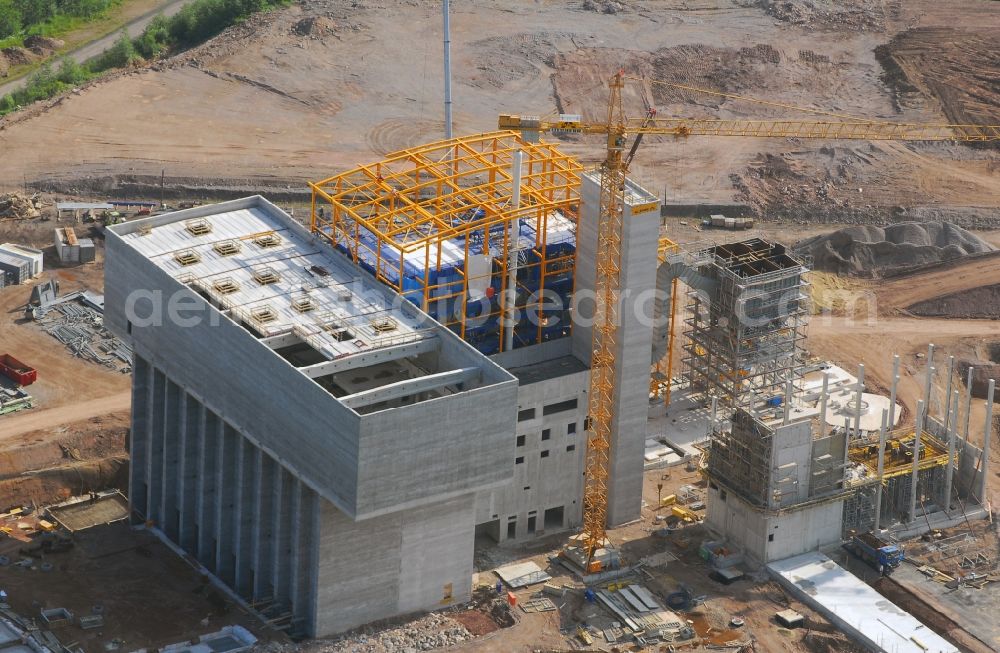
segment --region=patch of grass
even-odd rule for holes
[[[114,9],[122,5],[123,0],[18,0],[0,0],[0,47],[21,46],[25,38],[35,35],[56,38],[106,16]]]
[[[19,107],[40,100],[50,98],[64,91],[72,88],[92,78],[94,74],[68,57],[63,57],[57,69],[47,62],[41,68],[32,74],[24,88],[0,98],[0,116],[8,113]]]
[[[62,17],[55,23],[39,25],[17,34],[0,39],[0,48],[16,46],[22,46],[24,39],[34,34],[62,39],[66,43],[48,60],[55,60],[60,56],[82,46],[105,37],[120,29],[130,21],[156,8],[163,0],[113,0],[105,11],[86,19],[72,19],[68,17]],[[13,66],[8,70],[7,77],[0,79],[0,83],[11,82],[26,76],[41,67],[45,61],[39,61],[28,64]],[[5,0],[0,0],[0,13],[2,13],[2,5]],[[4,33],[0,30],[0,37]]]
[[[255,13],[290,4],[291,0],[195,0],[169,19],[161,15],[154,18],[139,37],[130,40],[124,28],[113,46],[82,67],[67,57],[63,58],[57,70],[48,61],[32,74],[23,88],[0,98],[0,117],[28,104],[53,97],[106,71],[125,67],[138,60],[152,59],[168,52],[191,47],[205,41],[232,25],[241,22]]]

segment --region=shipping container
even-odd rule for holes
[[[13,380],[20,385],[25,386],[32,384],[37,380],[37,371],[29,366],[19,361],[9,354],[2,354],[0,357],[0,372]]]

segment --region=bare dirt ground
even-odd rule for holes
[[[88,192],[109,188],[124,176],[167,176],[250,189],[295,187],[393,150],[438,138],[441,133],[440,4],[429,0],[354,2],[319,0],[258,17],[195,50],[147,70],[125,73],[0,123],[0,185],[22,181]],[[596,118],[604,112],[606,78],[620,67],[649,81],[627,90],[628,111],[641,114],[647,101],[666,115],[786,118],[810,118],[789,110],[669,90],[654,81],[682,82],[840,114],[920,122],[942,122],[952,115],[979,119],[992,100],[978,92],[996,44],[984,37],[962,39],[967,29],[981,35],[1000,26],[1000,13],[970,0],[950,4],[947,12],[928,0],[904,3],[852,3],[844,10],[811,9],[797,1],[791,13],[760,2],[657,1],[613,3],[615,13],[604,13],[600,4],[569,1],[496,3],[479,0],[454,6],[453,28],[456,133],[491,130],[499,112],[551,115],[561,110]],[[996,152],[960,146],[799,142],[787,139],[703,138],[681,141],[648,139],[632,169],[634,179],[676,201],[747,201],[760,215],[798,220],[884,220],[939,210],[972,226],[993,224],[983,208],[997,205]],[[600,139],[567,139],[566,149],[594,162],[600,157]],[[928,66],[938,37],[964,44],[949,48],[946,60]],[[921,30],[917,36],[889,43],[907,30]]]
[[[84,653],[103,653],[114,638],[120,640],[118,647],[124,650],[150,649],[188,640],[194,636],[213,632],[228,624],[239,624],[262,636],[261,627],[255,620],[232,603],[195,570],[148,532],[131,530],[123,521],[82,531],[74,536],[75,545],[69,552],[45,554],[44,561],[53,564],[51,571],[19,568],[12,565],[0,569],[0,582],[8,594],[11,607],[20,615],[36,617],[40,608],[64,607],[79,617],[101,612],[105,621],[103,629],[86,631],[70,625],[59,634],[65,644],[76,640]],[[4,539],[2,552],[16,561],[21,543],[16,540]]]
[[[38,380],[25,389],[34,397],[35,407],[0,417],[0,506],[33,502],[38,505],[63,499],[71,495],[110,487],[127,488],[125,434],[131,402],[131,377],[75,357],[59,342],[24,317],[23,308],[32,290],[30,284],[0,288],[0,353],[9,353],[38,370]],[[48,278],[58,279],[62,295],[80,289],[103,291],[103,262],[59,269],[49,245],[42,277],[32,283]],[[50,241],[53,221],[27,225],[0,224],[0,242],[6,237],[42,247]]]
[[[122,393],[126,393],[130,387],[130,377],[72,356],[62,344],[24,316],[24,308],[30,296],[31,284],[0,288],[0,353],[9,353],[38,370],[38,380],[26,389],[35,399],[36,408],[28,411],[0,417],[0,440],[7,434],[8,430],[24,432],[14,425],[23,420],[27,423],[42,419],[38,416],[45,410],[73,406],[63,418],[63,423],[101,414],[109,409],[122,410]],[[79,267],[48,269],[33,283],[39,283],[47,277],[59,280],[61,295],[83,288],[103,293],[103,265],[87,264]],[[97,404],[89,405],[91,401],[116,395],[116,400],[102,407]],[[45,426],[47,422],[41,421],[36,428]],[[52,224],[45,230],[51,234]],[[53,262],[47,258],[46,265]]]

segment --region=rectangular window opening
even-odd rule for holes
[[[517,421],[525,421],[529,420],[534,419],[535,415],[535,408],[529,408],[527,409],[519,410],[518,415]]]
[[[543,415],[546,416],[557,413],[576,409],[578,405],[578,400],[575,398],[573,399],[544,406],[543,411]]]
[[[515,464],[522,464],[524,461],[524,457],[522,456],[520,457],[516,457],[515,460]]]
[[[546,441],[544,440],[549,440],[551,437],[551,429],[543,429],[543,430],[541,434],[541,440]]]
[[[549,450],[542,450],[540,456],[541,458],[545,458],[549,457]]]
[[[214,290],[220,294],[226,295],[236,292],[240,289],[238,282],[231,278],[224,278],[214,281],[213,286]]]
[[[544,517],[543,526],[545,530],[557,530],[562,528],[564,517],[564,506],[558,506],[560,507],[551,508],[544,511]]]
[[[517,447],[521,447],[525,445],[526,437],[525,435],[518,435],[516,439],[516,445]]]

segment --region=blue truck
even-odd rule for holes
[[[845,545],[848,550],[884,575],[888,575],[901,564],[904,558],[903,549],[893,543],[883,539],[871,532],[855,534],[852,539]]]

